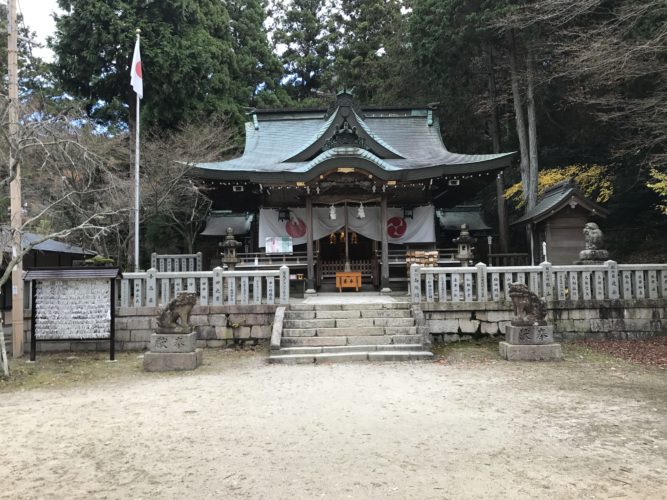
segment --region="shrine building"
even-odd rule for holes
[[[327,109],[254,110],[245,126],[245,148],[242,156],[225,161],[195,164],[193,175],[202,181],[205,192],[213,201],[212,214],[203,235],[223,237],[228,226],[233,228],[237,238],[244,237],[237,231],[248,231],[238,268],[261,267],[281,255],[290,264],[290,272],[302,272],[308,289],[314,289],[343,272],[359,273],[364,284],[387,289],[392,281],[406,278],[406,251],[434,251],[440,246],[452,246],[451,242],[437,242],[436,212],[449,209],[471,198],[510,165],[514,153],[490,154],[460,154],[447,151],[433,107],[359,107],[350,93],[343,91]]]

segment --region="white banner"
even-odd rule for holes
[[[380,224],[380,207],[364,207],[365,218],[357,218],[358,207],[350,204],[347,208],[347,221],[348,229],[372,240],[381,241],[381,226],[387,231],[389,243],[435,243],[435,214],[434,207],[430,205],[412,208],[412,218],[403,216],[404,212],[402,208],[387,208],[387,219],[384,224]],[[267,237],[292,237],[294,245],[306,243],[307,232],[305,208],[289,208],[290,219],[279,221],[278,217],[279,211],[275,209],[260,209],[259,222],[259,245],[263,248]],[[330,220],[330,208],[326,207],[313,208],[313,239],[318,240],[344,227],[345,223],[344,207],[340,205],[336,207],[336,220]]]

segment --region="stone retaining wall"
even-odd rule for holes
[[[254,345],[261,341],[271,339],[272,325],[277,305],[230,305],[228,306],[195,306],[192,311],[190,322],[198,333],[197,347],[222,347],[234,345]],[[139,308],[117,308],[115,319],[115,351],[140,351],[148,349],[151,335],[154,331],[158,308],[149,307]],[[37,351],[109,351],[109,340],[105,341],[37,341]],[[27,310],[25,317],[25,347],[28,352],[30,344],[31,312]]]
[[[621,300],[555,301],[549,303],[547,321],[554,326],[554,338],[557,342],[585,339],[637,339],[660,335],[667,335],[667,301],[660,299]],[[223,347],[233,345],[254,345],[258,342],[270,339],[277,305],[231,305],[227,306],[194,306],[191,321],[198,333],[198,347]],[[502,335],[512,316],[511,302],[448,302],[444,303],[421,303],[425,321],[425,327],[434,341],[449,342],[470,339],[474,337]],[[115,345],[116,351],[141,351],[147,349],[155,323],[157,308],[118,308],[116,314]],[[43,341],[37,343],[37,351],[104,351],[109,349],[109,341],[65,341],[55,342]],[[28,352],[30,344],[30,311],[26,310],[25,319],[25,348]]]
[[[667,302],[662,299],[640,299],[638,300],[618,300],[554,301],[548,304],[547,322],[554,325],[554,337],[556,341],[566,341],[586,339],[637,339],[660,335],[667,335]],[[502,334],[512,315],[511,302],[457,303],[422,303],[421,307],[425,315],[427,327],[434,340],[448,342],[468,339],[477,336]]]

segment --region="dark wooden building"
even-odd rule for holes
[[[596,221],[607,216],[607,210],[584,196],[575,183],[571,179],[556,184],[546,189],[534,208],[512,223],[512,225],[528,225],[532,240],[530,244],[534,263],[544,260],[543,249],[543,243],[546,243],[547,260],[555,265],[567,265],[572,264],[579,259],[579,252],[585,248],[583,229],[585,224],[591,220]]]

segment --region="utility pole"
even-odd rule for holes
[[[18,75],[17,52],[17,17],[16,0],[8,0],[8,65],[9,121],[10,150],[9,159],[9,175],[13,173],[14,177],[10,184],[10,223],[12,238],[12,259],[22,254],[22,209],[20,164],[17,158],[18,134]],[[14,358],[21,357],[23,353],[24,338],[23,325],[24,302],[23,297],[23,272],[22,259],[18,259],[12,271],[12,341]]]

